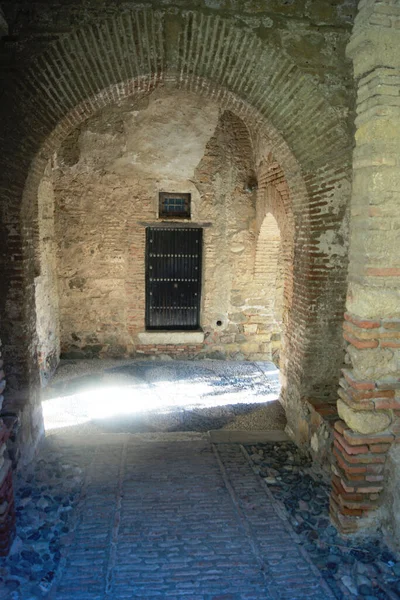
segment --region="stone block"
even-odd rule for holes
[[[171,345],[182,344],[201,344],[204,340],[204,333],[195,331],[155,331],[153,332],[147,331],[138,334],[138,338],[141,345],[166,345],[173,344]]]
[[[369,451],[369,447],[366,445],[352,446],[348,444],[343,435],[339,434],[336,430],[334,433],[335,441],[338,440],[337,441],[344,450],[349,454],[361,454],[366,453]]]
[[[349,346],[347,350],[353,365],[353,375],[356,380],[372,380],[381,379],[392,376],[398,372],[398,367],[397,360],[391,349],[384,349],[380,348],[359,350],[353,346]]]
[[[260,346],[258,343],[254,343],[250,341],[248,341],[240,345],[240,347],[242,352],[246,354],[259,354],[260,352]]]
[[[343,435],[348,443],[351,445],[378,444],[383,443],[392,443],[394,440],[394,435],[391,433],[380,433],[373,435],[364,435],[353,431],[346,426],[342,420],[343,426]]]
[[[235,337],[235,342],[240,344],[247,341],[247,337],[243,334],[237,334]]]
[[[347,312],[344,315],[345,320],[350,322],[357,327],[365,329],[374,329],[379,328],[381,323],[380,320],[372,319],[363,319]]]
[[[244,324],[244,331],[246,335],[256,334],[258,329],[258,324],[256,323],[247,323],[249,324]]]
[[[391,418],[389,414],[381,411],[358,411],[354,410],[341,400],[338,400],[338,414],[347,424],[351,429],[359,433],[370,434],[381,432],[388,428],[391,422]]]

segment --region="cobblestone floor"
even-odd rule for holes
[[[236,430],[253,429],[276,430],[285,428],[286,420],[284,411],[278,400],[280,389],[278,368],[271,362],[236,362],[216,360],[186,361],[94,360],[70,360],[62,361],[55,376],[45,392],[46,397],[42,404],[46,430],[63,429],[83,433],[130,433],[164,431],[205,431],[223,428]]]
[[[58,567],[50,586],[43,579],[22,593],[17,589],[5,598],[31,600],[45,596],[52,600],[125,600],[139,598],[167,598],[171,600],[206,600],[331,599],[332,594],[309,559],[283,513],[267,493],[239,444],[212,444],[205,434],[163,434],[157,441],[127,434],[88,435],[84,437],[50,436],[47,447],[47,455],[70,461],[69,470],[78,469],[82,474],[79,493],[61,537]],[[66,505],[63,488],[60,486],[58,503]]]

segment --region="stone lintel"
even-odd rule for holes
[[[138,334],[138,338],[141,344],[156,345],[172,345],[176,344],[193,345],[202,344],[204,341],[204,333],[201,331],[148,331],[146,332],[142,332]]]

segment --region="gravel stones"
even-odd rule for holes
[[[58,568],[64,552],[64,547],[68,545],[68,536],[73,526],[74,509],[78,501],[84,478],[85,465],[90,459],[90,451],[84,455],[79,455],[72,447],[59,452],[52,441],[45,444],[39,459],[26,474],[17,476],[15,498],[17,522],[17,535],[14,540],[8,557],[0,559],[0,600],[37,600],[46,596],[50,591]]]
[[[400,598],[400,557],[385,546],[382,541],[374,537],[342,537],[330,523],[329,516],[329,502],[330,486],[323,474],[314,467],[309,457],[304,454],[291,442],[250,445],[245,446],[252,461],[254,471],[260,475],[276,499],[285,507],[291,524],[311,558],[338,599],[353,598],[357,600],[380,600]]]

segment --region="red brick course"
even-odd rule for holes
[[[381,322],[378,320],[374,320],[362,319],[358,317],[347,312],[344,315],[344,319],[349,322],[353,323],[355,326],[366,329],[374,329],[380,327]]]
[[[339,420],[334,424],[334,443],[333,454],[334,458],[332,484],[333,489],[331,497],[331,517],[335,524],[345,533],[356,531],[360,524],[359,518],[364,516],[370,511],[379,507],[385,479],[384,473],[387,454],[395,438],[394,432],[389,431],[373,435],[367,435],[353,432],[343,421]],[[388,402],[392,401],[389,397]]]

